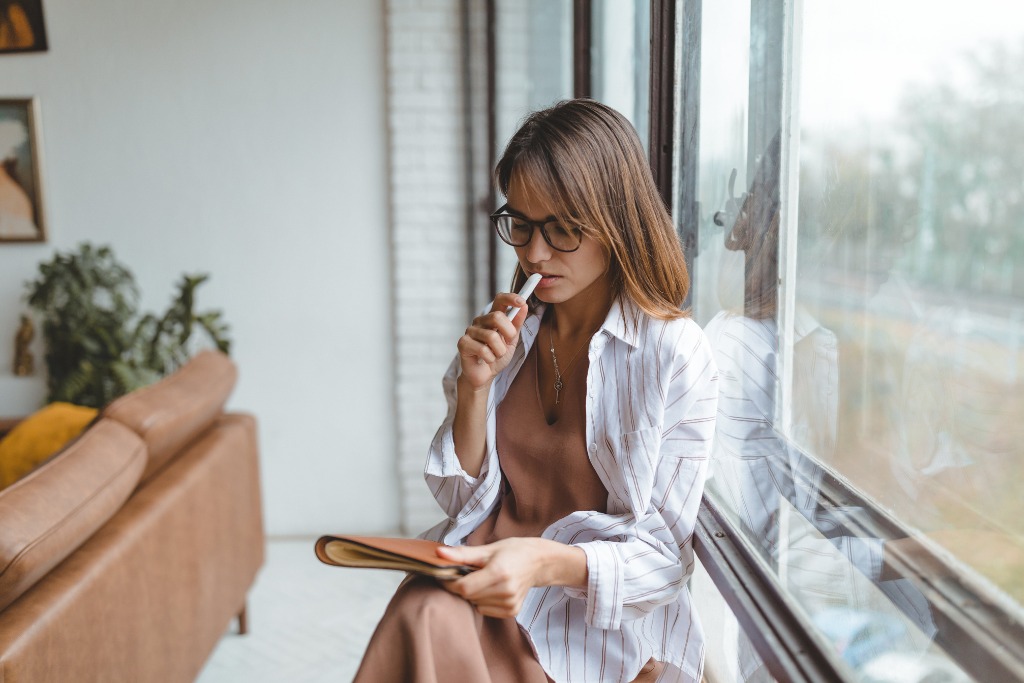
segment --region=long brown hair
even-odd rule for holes
[[[623,115],[602,103],[585,98],[560,102],[549,108],[531,113],[509,142],[494,171],[495,183],[507,197],[513,172],[547,191],[560,210],[557,217],[562,223],[582,225],[585,237],[597,240],[608,256],[612,296],[624,294],[651,317],[667,320],[689,315],[680,308],[689,290],[689,278],[680,242],[653,179],[643,148],[635,129]],[[522,267],[517,264],[511,288],[516,292],[526,279]]]
[[[780,134],[776,133],[760,158],[754,172],[752,181],[732,227],[725,234],[725,249],[744,252],[744,317],[756,319],[776,318],[778,291],[778,252],[780,220]]]

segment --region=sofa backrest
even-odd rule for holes
[[[4,609],[88,539],[116,513],[133,492],[147,463],[146,446],[137,434],[113,420],[101,419],[60,453],[32,472],[0,492],[0,610]]]
[[[148,461],[140,482],[147,481],[170,461],[176,453],[208,429],[221,413],[237,379],[237,368],[228,356],[216,351],[202,351],[173,374],[154,384],[118,398],[104,409],[103,416],[121,423],[142,437],[148,450]]]

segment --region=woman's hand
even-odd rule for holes
[[[455,580],[439,582],[446,589],[472,603],[482,615],[499,618],[514,617],[520,610],[529,590],[535,586],[558,585],[586,585],[587,577],[586,556],[582,549],[541,538],[508,538],[494,543],[480,546],[443,547],[437,550],[438,555],[448,560],[482,568],[466,576]]]
[[[509,363],[519,338],[519,331],[525,321],[528,314],[525,300],[513,293],[501,293],[496,296],[490,312],[474,319],[471,325],[459,340],[457,345],[461,361],[461,380],[466,383],[471,390],[476,391],[488,387],[493,380]],[[517,306],[522,309],[511,322],[504,313],[509,306]]]

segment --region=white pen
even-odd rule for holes
[[[533,273],[526,281],[521,289],[517,294],[525,300],[528,300],[537,285],[542,280],[542,275],[538,273]],[[517,315],[521,307],[509,306],[506,311],[506,315],[511,321]]]

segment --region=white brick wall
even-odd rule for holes
[[[418,532],[443,517],[421,478],[426,452],[445,410],[440,380],[455,351],[455,343],[467,324],[467,269],[465,225],[464,130],[461,84],[459,0],[389,0],[386,9],[390,186],[389,200],[393,249],[396,420],[402,521],[405,532]]]

